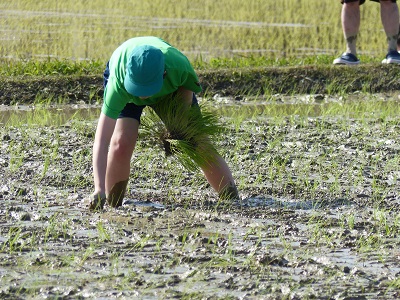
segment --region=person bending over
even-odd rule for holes
[[[186,56],[178,50],[160,38],[150,36],[146,37],[134,37],[124,42],[113,52],[104,72],[104,100],[96,131],[93,149],[93,163],[94,191],[90,198],[89,209],[102,209],[106,201],[109,205],[116,207],[121,205],[130,174],[130,161],[136,144],[142,111],[146,105],[154,109],[159,101],[171,101],[171,95],[176,95],[179,100],[187,104],[188,110],[191,106],[198,105],[195,93],[200,92],[201,88],[198,77]],[[225,161],[216,151],[209,160],[200,166],[207,180],[220,197],[236,199],[239,197],[230,169]]]

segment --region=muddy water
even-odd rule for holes
[[[344,100],[340,96],[309,95],[285,96],[280,94],[261,97],[254,97],[250,96],[234,100],[230,97],[222,97],[217,94],[211,99],[203,99],[199,98],[200,103],[205,106],[206,109],[214,111],[220,115],[228,118],[237,115],[241,118],[248,119],[253,117],[268,116],[270,117],[278,115],[287,116],[294,115],[302,117],[317,117],[321,116],[322,106],[324,111],[329,111],[330,107],[339,104]],[[72,105],[26,105],[8,106],[4,105],[0,106],[0,123],[11,125],[29,123],[38,123],[44,125],[63,125],[67,123],[71,120],[85,120],[92,121],[98,118],[101,109],[99,105],[74,104]],[[372,96],[375,100],[383,104],[383,107],[391,101],[399,99],[397,93],[388,93],[386,94],[376,94]],[[363,95],[355,94],[346,97],[346,101],[362,101]]]
[[[93,120],[99,116],[101,107],[92,105],[69,105],[47,106],[28,106],[6,106],[0,107],[0,123],[11,125],[25,124],[48,125],[64,125],[71,120]]]
[[[320,115],[322,102],[326,105],[340,101],[340,97],[325,97],[321,95],[313,96],[290,96],[274,95],[270,96],[266,99],[254,97],[250,97],[236,101],[229,97],[221,97],[217,94],[213,99],[199,99],[200,103],[205,104],[206,109],[215,110],[218,114],[228,117],[237,114],[244,118],[249,118],[256,116],[268,115],[268,110],[271,106],[275,107],[279,114],[284,115],[298,115],[316,117]],[[34,105],[0,106],[0,123],[5,124],[41,123],[44,125],[62,125],[73,119],[92,120],[98,118],[100,111],[100,105],[72,104],[74,105]],[[353,95],[349,100],[355,100],[359,96]],[[383,100],[383,96],[378,96]]]
[[[116,298],[137,299],[355,299],[395,299],[399,297],[399,203],[400,174],[398,166],[400,149],[397,142],[400,128],[397,121],[389,118],[384,122],[377,117],[343,120],[340,115],[322,117],[321,104],[303,98],[299,103],[280,104],[282,117],[278,123],[267,115],[271,112],[265,105],[237,104],[233,99],[218,99],[230,105],[219,108],[219,112],[228,120],[229,115],[244,115],[239,124],[227,122],[228,132],[217,143],[230,164],[240,189],[242,200],[232,203],[221,203],[201,175],[185,171],[175,160],[165,158],[152,137],[140,136],[133,160],[128,192],[123,206],[115,210],[107,206],[103,212],[89,212],[82,200],[92,191],[91,164],[91,148],[99,107],[80,107],[26,108],[20,111],[3,111],[0,132],[0,268],[1,283],[0,296],[5,299],[81,298],[106,299]],[[304,111],[309,115],[305,120],[290,117],[291,113]]]

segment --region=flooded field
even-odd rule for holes
[[[395,68],[381,67],[386,45],[382,30],[375,26],[379,16],[379,4],[363,4],[361,33],[358,42],[360,55],[376,56],[376,69],[358,69],[353,73],[328,67],[323,73],[318,66],[284,68],[281,73],[259,69],[293,58],[304,64],[303,58],[312,57],[320,63],[332,62],[326,55],[339,55],[344,50],[339,1],[247,1],[231,0],[190,2],[186,1],[44,1],[13,0],[0,3],[0,60],[5,61],[0,96],[0,299],[196,299],[400,299],[400,195],[399,99]],[[226,58],[246,58],[239,67],[201,74],[205,92],[199,98],[204,107],[219,115],[226,130],[216,141],[217,148],[231,167],[242,198],[234,202],[221,202],[201,174],[183,169],[176,157],[165,157],[158,139],[142,129],[132,160],[128,191],[122,207],[114,209],[107,206],[100,212],[89,211],[84,200],[92,191],[92,147],[102,94],[101,71],[75,70],[74,61],[106,62],[117,45],[132,36],[158,35],[184,52],[194,63],[214,61],[222,69]],[[246,63],[254,63],[258,70],[250,71]]]
[[[115,298],[130,299],[395,299],[400,297],[400,243],[398,238],[400,226],[400,185],[399,104],[397,95],[375,95],[357,94],[355,98],[318,95],[290,97],[276,96],[270,99],[243,99],[239,101],[229,98],[204,99],[205,107],[212,106],[221,117],[227,129],[217,142],[218,148],[230,164],[243,198],[235,203],[221,203],[201,174],[185,171],[174,158],[165,158],[156,138],[142,131],[132,161],[128,193],[123,206],[115,210],[107,206],[103,212],[89,212],[82,200],[92,191],[91,150],[99,107],[24,107],[24,112],[1,110],[0,145],[0,271],[1,282],[0,293],[1,299],[111,299]]]

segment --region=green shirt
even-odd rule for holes
[[[200,92],[201,88],[198,77],[186,56],[178,50],[159,38],[150,36],[148,37],[138,37],[127,40],[116,49],[109,60],[109,69],[110,73],[107,85],[104,91],[104,100],[102,108],[102,112],[107,116],[111,118],[116,119],[127,103],[133,103],[137,105],[150,105],[156,103],[162,97],[170,94],[176,91],[181,86],[194,92]],[[165,66],[166,74],[162,88],[160,92],[146,99],[141,99],[128,93],[124,87],[124,80],[126,73],[126,65],[129,57],[132,51],[135,47],[141,45],[151,45],[161,50],[165,57]]]

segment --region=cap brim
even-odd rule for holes
[[[153,83],[148,85],[138,85],[132,82],[129,78],[129,76],[126,76],[124,80],[124,86],[127,92],[132,95],[138,97],[147,97],[152,96],[156,94],[161,90],[163,83],[163,78],[162,78],[156,82]]]

